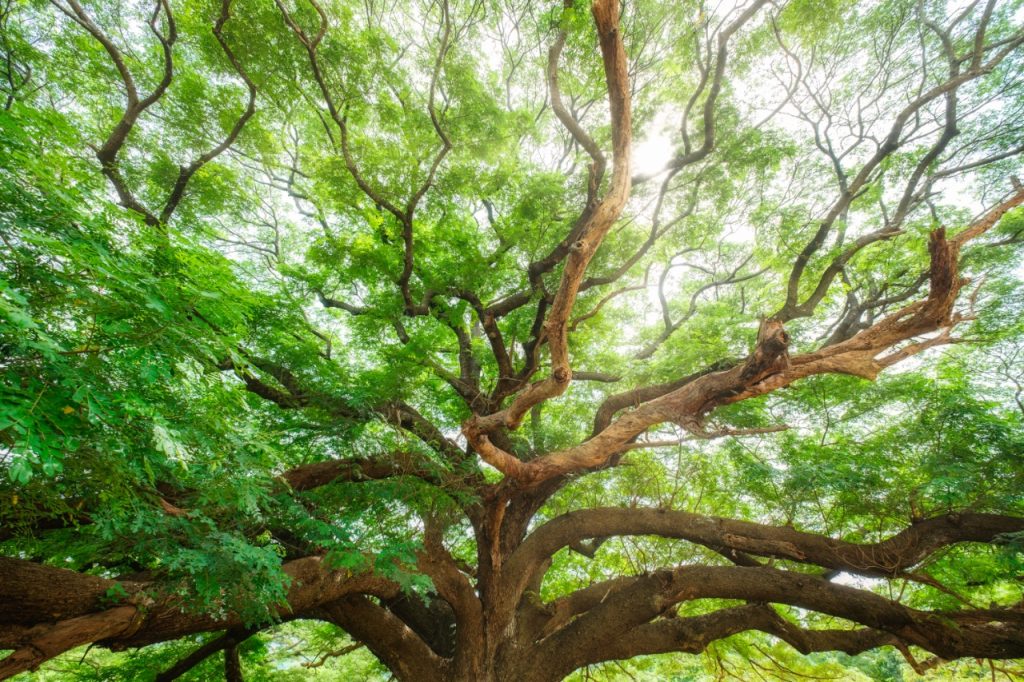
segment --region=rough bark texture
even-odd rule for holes
[[[940,549],[964,542],[993,542],[1004,534],[1024,531],[1024,518],[976,514],[951,515],[924,520],[879,543],[858,544],[791,529],[665,510],[611,508],[569,513],[541,525],[504,560],[500,571],[474,589],[468,577],[441,546],[426,547],[419,568],[433,579],[444,609],[401,596],[396,585],[380,578],[324,569],[314,556],[285,564],[294,581],[282,618],[317,618],[335,623],[367,646],[402,680],[467,680],[558,679],[581,666],[606,660],[667,651],[700,652],[713,640],[750,629],[768,632],[804,652],[830,649],[854,652],[885,644],[918,646],[945,659],[964,657],[1015,658],[1024,656],[1024,612],[1017,610],[918,611],[870,592],[829,582],[830,571],[814,574],[776,568],[756,561],[734,566],[686,566],[594,584],[549,603],[540,602],[535,591],[555,552],[593,537],[648,534],[685,540],[747,557],[765,557],[873,576],[899,577]],[[217,651],[225,650],[228,668],[236,670],[233,649],[252,632],[237,630],[237,618],[216,619],[181,611],[173,599],[160,599],[158,584],[121,582],[128,595],[121,606],[101,607],[115,582],[5,557],[0,560],[0,598],[7,607],[0,618],[0,646],[16,649],[0,665],[4,677],[32,668],[69,648],[96,641],[117,649],[171,639],[198,632],[228,629],[228,634],[204,646],[160,677],[170,680]],[[796,606],[843,618],[863,626],[860,630],[805,631],[783,619],[768,603]],[[677,604],[705,598],[740,599],[750,604],[701,617],[681,618],[673,614]]]

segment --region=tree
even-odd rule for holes
[[[1024,191],[1014,177],[1024,146],[1024,35],[1021,2],[768,2],[574,3],[314,0],[78,3],[5,1],[0,16],[4,106],[0,172],[0,467],[0,640],[2,680],[86,644],[136,652],[127,670],[173,680],[223,652],[223,674],[234,681],[268,651],[253,636],[290,621],[308,622],[287,637],[329,638],[321,663],[365,646],[398,680],[559,680],[585,667],[652,654],[703,653],[722,676],[741,658],[781,676],[837,668],[849,677],[897,660],[856,655],[894,651],[919,674],[955,658],[989,659],[993,678],[1005,659],[1024,658],[1021,557],[1024,532],[1020,261]]]

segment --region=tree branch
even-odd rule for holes
[[[239,644],[254,634],[255,630],[242,629],[228,631],[223,635],[207,642],[190,654],[176,663],[170,668],[156,676],[155,682],[170,682],[177,679],[219,651],[229,649],[233,649]]]
[[[417,675],[435,679],[444,679],[447,662],[432,651],[420,637],[396,616],[364,596],[353,595],[325,605],[318,610],[323,618],[338,625],[354,639],[362,643],[401,680],[417,679]]]
[[[663,625],[653,619],[674,612],[677,603],[699,599],[740,599],[757,603],[783,603],[831,615],[865,625],[877,634],[839,635],[834,631],[802,631],[774,620],[769,613],[764,620],[748,613],[751,625],[764,625],[769,632],[806,650],[848,646],[854,650],[898,641],[926,649],[946,659],[963,657],[1014,658],[1024,655],[1024,613],[1009,609],[981,616],[970,611],[933,613],[909,608],[871,592],[829,582],[816,577],[765,567],[709,566],[684,566],[637,577],[623,584],[604,599],[540,642],[539,653],[549,662],[560,662],[569,652],[586,651],[591,657],[600,657],[604,649],[617,656],[626,652],[616,648],[616,641],[640,636],[635,645],[679,646],[671,635],[694,635],[693,646],[706,646],[699,632],[688,632],[689,626],[700,625],[731,635],[729,628],[721,628],[713,614],[700,622],[683,619],[679,626]],[[581,664],[576,660],[563,663],[567,666]]]
[[[513,455],[499,453],[486,434],[497,427],[517,428],[532,406],[563,393],[572,379],[567,340],[569,319],[585,270],[608,231],[618,218],[628,197],[630,188],[631,116],[627,61],[619,24],[618,3],[611,0],[599,0],[593,4],[592,11],[602,51],[611,116],[613,149],[613,172],[609,187],[603,198],[595,205],[585,208],[578,236],[571,246],[559,286],[547,315],[544,328],[551,355],[552,372],[549,377],[531,385],[516,397],[511,406],[499,412],[483,417],[475,416],[464,424],[463,431],[480,455],[493,466],[515,468]]]
[[[12,558],[0,557],[0,600],[6,607],[0,618],[0,648],[14,648],[16,652],[0,662],[0,679],[34,667],[72,647],[101,640],[116,647],[139,646],[181,637],[192,633],[236,628],[242,625],[239,614],[197,613],[181,611],[179,598],[171,594],[163,594],[158,583],[108,580]],[[289,618],[353,594],[369,594],[384,598],[393,598],[401,592],[397,584],[368,572],[354,574],[346,570],[336,571],[326,568],[320,555],[284,562],[282,569],[289,582],[285,605],[278,607],[279,616]],[[111,590],[118,587],[128,595],[124,605],[105,610],[98,608]]]
[[[866,576],[895,577],[918,564],[939,549],[962,542],[991,542],[1003,534],[1024,530],[1024,518],[984,514],[951,514],[919,522],[885,540],[872,544],[852,543],[813,533],[799,531],[787,526],[773,526],[664,509],[622,508],[593,508],[565,514],[545,523],[527,537],[506,564],[509,574],[526,573],[562,548],[587,539],[624,535],[652,535],[682,539],[712,548],[724,548],[750,554],[805,563]]]
[[[1024,202],[1024,188],[1020,188],[949,241],[942,229],[931,234],[930,293],[926,299],[908,305],[847,340],[791,359],[788,352],[789,336],[779,319],[762,320],[754,350],[743,363],[719,372],[705,374],[643,404],[604,427],[584,443],[524,462],[493,446],[479,428],[483,420],[470,421],[463,429],[483,458],[511,478],[517,486],[528,488],[571,472],[599,467],[618,455],[634,438],[655,424],[672,421],[692,430],[699,429],[705,417],[719,406],[770,393],[797,380],[821,373],[845,373],[873,380],[885,368],[933,346],[950,342],[949,331],[964,318],[953,315],[953,307],[964,280],[958,276],[960,247],[993,227],[1006,212]],[[891,350],[899,344],[938,331],[937,337]]]

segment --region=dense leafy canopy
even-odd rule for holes
[[[234,0],[146,1],[0,0],[0,649],[0,678],[44,665],[32,679],[309,679],[558,679],[571,674],[607,679],[869,679],[1021,677],[1024,648],[1024,294],[1022,290],[1024,106],[1024,2],[831,1],[533,3],[526,0]]]

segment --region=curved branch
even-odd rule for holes
[[[298,409],[312,407],[319,407],[338,417],[351,420],[364,421],[370,418],[379,418],[418,437],[429,446],[436,448],[454,461],[461,461],[464,457],[461,449],[434,425],[411,406],[400,400],[391,400],[357,410],[344,399],[309,387],[290,369],[266,358],[245,356],[250,365],[273,379],[280,387],[275,386],[256,376],[250,368],[237,366],[233,360],[228,359],[219,364],[219,369],[234,371],[244,383],[247,390],[285,409]],[[245,350],[239,352],[245,355]]]
[[[118,167],[117,157],[141,114],[152,105],[162,98],[173,79],[173,65],[172,48],[177,39],[176,23],[167,0],[157,0],[148,23],[150,29],[161,45],[163,57],[163,72],[160,80],[148,96],[140,98],[134,79],[120,50],[106,34],[91,18],[76,0],[66,0],[67,6],[62,5],[60,0],[50,0],[55,7],[85,29],[105,50],[121,77],[126,93],[126,104],[121,116],[100,148],[96,150],[96,157],[100,162],[102,171],[115,189],[122,205],[141,215],[148,225],[155,226],[160,225],[160,219],[137,199],[126,183]],[[166,35],[156,26],[162,11],[166,15],[167,29]]]
[[[621,631],[618,635],[570,652],[567,660],[558,662],[566,668],[572,669],[606,661],[628,659],[636,656],[680,652],[693,654],[702,652],[714,641],[747,631],[756,630],[775,636],[804,654],[827,651],[840,651],[853,655],[888,644],[895,644],[900,641],[889,633],[868,628],[840,630],[814,630],[797,627],[779,615],[771,606],[764,604],[749,604],[743,606],[721,609],[705,615],[686,617],[664,617]]]
[[[40,625],[22,633],[18,639],[4,644],[5,648],[16,649],[0,662],[0,680],[6,679],[24,671],[35,670],[46,661],[77,646],[120,635],[137,626],[139,615],[134,606],[123,606],[92,614],[75,617],[49,624]]]
[[[712,277],[712,281],[702,284],[691,295],[687,309],[680,318],[675,321],[671,320],[668,302],[663,292],[664,284],[668,274],[676,264],[670,263],[664,272],[659,283],[659,296],[662,306],[664,322],[664,329],[657,337],[635,355],[636,359],[648,359],[657,351],[659,347],[697,313],[699,299],[705,292],[725,286],[741,283],[758,277],[766,271],[765,269],[743,275],[738,273],[749,261],[751,256],[747,256],[737,267],[720,279]],[[680,263],[679,266],[687,266],[687,263]]]
[[[966,71],[961,72],[955,59],[951,61],[949,77],[943,82],[920,94],[897,114],[886,136],[873,155],[868,159],[831,207],[812,238],[798,255],[788,278],[785,305],[772,316],[782,322],[811,314],[838,272],[856,250],[846,252],[825,271],[812,294],[803,303],[798,301],[801,280],[810,260],[824,244],[833,225],[873,181],[876,170],[905,143],[903,128],[930,103],[940,98],[946,98],[945,119],[940,136],[915,167],[901,200],[894,223],[869,236],[868,243],[893,236],[909,210],[916,186],[930,165],[958,133],[956,116],[957,92],[962,86],[989,73],[1018,46],[1024,42],[1024,35],[1016,37],[1002,50],[985,63],[979,60],[985,48],[975,45],[977,58]],[[977,35],[983,39],[984,29],[980,28]],[[941,29],[935,28],[941,38],[945,36]]]
[[[182,167],[162,210],[159,218],[161,223],[167,222],[184,196],[187,185],[196,172],[205,165],[216,158],[233,145],[249,120],[255,114],[256,86],[227,43],[223,35],[223,27],[231,17],[231,0],[222,0],[220,12],[212,31],[222,50],[236,73],[243,81],[248,92],[248,96],[245,108],[223,140],[211,149],[200,156],[187,166]]]
[[[499,412],[483,417],[475,416],[464,424],[463,431],[483,459],[506,473],[517,470],[516,458],[493,445],[486,434],[497,427],[516,428],[533,406],[563,393],[572,379],[568,350],[568,331],[569,319],[584,274],[597,249],[623,209],[630,191],[631,115],[627,59],[619,25],[619,5],[615,0],[599,0],[593,4],[592,11],[599,38],[604,65],[612,124],[613,158],[613,172],[609,187],[603,198],[591,209],[589,204],[578,236],[570,249],[558,290],[553,299],[544,327],[551,355],[552,372],[549,377],[531,385],[516,397],[511,406]]]
[[[352,595],[323,606],[318,611],[322,618],[334,623],[343,629],[354,639],[362,643],[392,671],[399,680],[428,679],[444,679],[447,662],[432,651],[420,637],[394,614],[364,596]]]
[[[237,628],[243,625],[240,614],[197,613],[182,611],[178,596],[161,594],[159,583],[108,580],[18,559],[0,557],[0,601],[6,606],[0,617],[0,648],[14,648],[16,652],[0,662],[0,679],[43,662],[74,646],[99,641],[118,647],[139,646],[178,638],[191,633]],[[281,617],[289,618],[353,594],[368,594],[392,599],[400,593],[398,584],[368,572],[354,574],[346,570],[335,571],[325,567],[323,557],[311,556],[287,562],[281,568],[289,583],[285,603],[277,609]],[[107,595],[116,587],[128,594],[125,604],[104,611],[100,606]]]
[[[950,514],[919,522],[885,540],[870,544],[853,543],[814,533],[800,531],[788,526],[774,526],[663,509],[623,508],[594,508],[565,514],[546,523],[533,532],[507,562],[509,574],[526,573],[561,549],[587,539],[626,535],[652,535],[682,539],[712,548],[794,561],[867,576],[894,577],[916,565],[941,548],[964,542],[991,542],[1001,535],[1024,530],[1024,518],[985,514]]]
[[[306,51],[312,73],[330,116],[340,131],[342,152],[347,169],[359,188],[375,205],[388,211],[403,225],[411,221],[406,213],[376,191],[361,174],[349,147],[347,116],[338,105],[329,88],[319,60],[318,49],[328,29],[328,19],[326,13],[316,0],[309,0],[310,4],[316,11],[319,19],[319,25],[316,34],[311,36],[301,27],[281,0],[274,0],[286,24],[290,28]]]
[[[717,39],[717,51],[715,59],[715,68],[702,111],[702,129],[703,137],[701,146],[695,149],[690,148],[688,136],[685,132],[689,122],[684,120],[682,126],[684,131],[684,153],[676,156],[669,164],[668,169],[677,170],[701,160],[711,153],[715,145],[716,121],[715,110],[718,96],[721,89],[728,56],[728,43],[731,36],[753,17],[761,7],[767,4],[767,0],[757,0],[743,10],[739,17],[720,32]],[[705,77],[687,106],[687,111],[701,93],[707,82]]]
[[[399,452],[377,459],[361,458],[330,460],[302,465],[285,471],[280,477],[294,491],[306,491],[338,481],[351,482],[365,480],[376,480],[401,476],[413,476],[437,485],[441,483],[437,477],[427,469],[416,464],[417,457],[411,453]]]
[[[615,653],[615,642],[638,632],[648,636],[686,633],[686,620],[677,628],[661,625],[654,619],[674,612],[678,603],[699,599],[742,599],[750,602],[786,604],[849,620],[890,636],[861,634],[863,646],[896,643],[918,646],[946,659],[963,657],[1016,658],[1024,655],[1024,613],[1011,609],[980,612],[929,612],[910,608],[871,592],[833,583],[809,575],[765,567],[720,566],[682,566],[630,579],[606,598],[539,643],[539,653],[551,662],[581,649],[596,657],[605,646]],[[776,635],[811,650],[843,639],[830,630],[824,634],[795,630],[777,623],[767,625]],[[557,602],[549,607],[557,610]]]
[[[569,131],[573,138],[590,156],[593,162],[589,171],[588,194],[593,199],[604,175],[607,162],[603,152],[593,139],[582,127],[579,122],[565,106],[562,98],[558,80],[558,68],[559,60],[567,38],[566,30],[560,30],[548,53],[547,78],[552,110],[564,127]],[[572,7],[571,0],[565,6]]]
[[[223,635],[207,642],[163,672],[157,675],[154,682],[171,682],[180,677],[204,661],[212,655],[222,650],[234,649],[237,645],[250,637],[256,631],[249,629],[230,630]]]
[[[754,350],[744,362],[726,370],[703,375],[624,414],[583,443],[524,462],[493,446],[482,433],[472,420],[464,430],[482,457],[510,477],[519,486],[525,488],[573,472],[602,466],[622,452],[632,440],[652,426],[672,420],[691,430],[699,429],[704,417],[720,406],[763,395],[807,377],[825,373],[843,373],[873,380],[883,369],[934,346],[950,342],[951,329],[965,318],[952,312],[957,296],[965,281],[959,275],[961,246],[991,229],[1005,213],[1024,202],[1024,188],[1017,188],[1009,197],[986,212],[963,231],[947,241],[944,229],[931,233],[930,293],[926,299],[911,303],[845,341],[790,358],[788,352],[789,336],[779,319],[762,320]],[[900,344],[937,331],[934,337],[895,348]]]
[[[673,381],[660,384],[644,386],[620,393],[607,396],[596,411],[592,435],[599,433],[610,425],[616,413],[631,406],[636,407],[642,404],[673,392],[701,377],[714,372],[719,372],[738,364],[738,360],[726,359],[711,364],[707,367],[697,372]]]
[[[418,566],[431,580],[441,598],[450,605],[455,619],[455,653],[452,663],[456,679],[473,679],[475,662],[473,656],[477,639],[485,629],[486,621],[482,603],[469,579],[459,568],[455,560],[443,545],[440,526],[429,520],[425,523],[424,550],[418,553]]]

